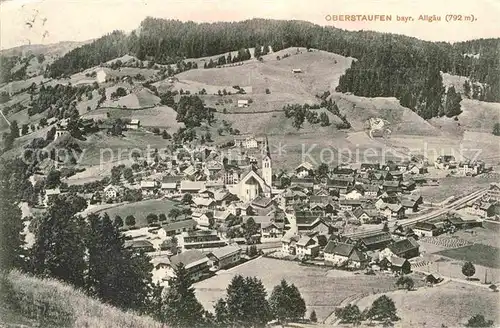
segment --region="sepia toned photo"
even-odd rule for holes
[[[0,0],[0,327],[89,328],[256,328],[391,327],[414,328],[500,327],[500,28],[500,1],[402,0],[273,0]]]

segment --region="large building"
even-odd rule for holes
[[[259,173],[257,169],[253,164],[243,175],[241,179],[233,190],[238,197],[244,202],[250,202],[260,196],[271,197],[272,175],[272,161],[268,143],[266,138],[264,147],[265,151],[262,157],[262,167]]]

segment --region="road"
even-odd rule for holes
[[[422,215],[411,219],[406,220],[400,224],[403,226],[403,227],[413,225],[418,222],[422,222],[430,220],[440,216],[447,213],[451,210],[454,210],[459,208],[468,202],[475,199],[479,198],[485,194],[487,190],[483,189],[472,193],[446,205],[440,209]],[[381,231],[381,229],[377,227],[378,228],[374,228],[355,233],[347,234],[344,236],[353,237],[360,237],[372,234],[375,232]]]

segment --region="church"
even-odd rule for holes
[[[244,202],[249,202],[260,196],[271,197],[272,183],[272,163],[267,136],[263,146],[262,163],[260,171],[254,164],[243,174],[239,182],[232,191]]]

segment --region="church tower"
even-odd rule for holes
[[[266,135],[265,142],[265,143],[263,147],[262,168],[262,177],[266,184],[270,187],[272,186],[272,166],[271,155],[269,147],[267,136]]]

